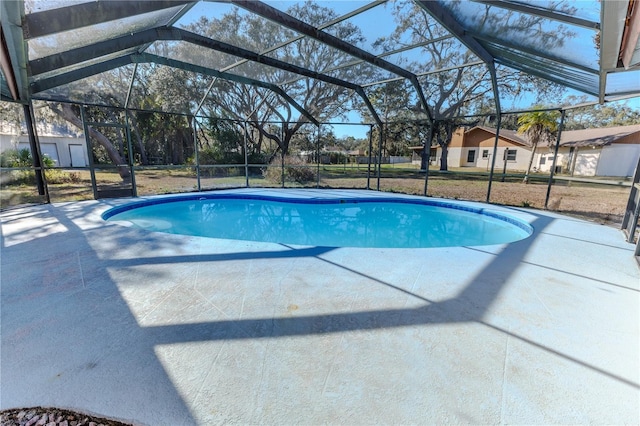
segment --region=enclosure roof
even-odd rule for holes
[[[365,89],[394,81],[402,81],[415,90],[417,102],[430,114],[429,76],[457,68],[504,66],[524,72],[595,97],[601,102],[640,95],[640,5],[632,0],[586,0],[582,1],[502,0],[328,1],[313,4],[334,9],[337,15],[323,23],[305,21],[305,13],[292,16],[291,7],[310,8],[312,3],[252,0],[207,1],[160,0],[153,1],[3,0],[0,4],[2,74],[0,93],[1,99],[26,102],[34,98],[68,100],[66,93],[56,89],[108,71],[133,68],[138,64],[156,64],[207,76],[212,85],[220,79],[270,90],[314,121],[305,110],[304,103],[287,92],[288,84],[304,77],[352,90],[371,108]],[[254,15],[263,21],[263,28],[276,28],[279,37],[250,33],[252,29],[240,25],[225,38],[198,31],[197,22],[219,19],[233,10],[239,16]],[[330,68],[314,68],[302,60],[301,41],[310,39],[322,43],[329,54],[337,52],[349,58]],[[445,69],[440,69],[433,58],[428,58],[424,47],[457,38],[460,60]],[[421,36],[402,26],[399,18],[411,8],[417,10],[411,15],[414,25],[420,25],[419,19],[429,20]],[[358,42],[348,41],[340,32],[338,23],[348,23],[362,28],[363,36]],[[240,32],[251,37],[251,46],[241,44]],[[277,78],[264,78],[268,70],[279,73]],[[129,102],[131,92],[122,95]]]

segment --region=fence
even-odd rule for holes
[[[140,196],[245,187],[265,187],[276,188],[301,187],[367,189],[496,203],[520,207],[544,208],[604,223],[622,223],[632,183],[630,179],[581,179],[561,174],[551,175],[547,172],[530,173],[527,185],[523,183],[524,171],[513,171],[496,167],[492,172],[484,167],[451,167],[450,171],[440,171],[433,161],[427,170],[407,156],[386,155],[396,142],[374,138],[373,126],[353,126],[354,130],[365,134],[364,145],[365,155],[348,155],[348,150],[333,159],[320,149],[328,143],[330,124],[318,126],[303,122],[292,137],[288,132],[288,123],[266,123],[266,130],[249,121],[214,119],[156,112],[75,106],[82,114],[83,128],[68,145],[85,147],[86,165],[80,162],[81,154],[75,153],[76,163],[47,165],[43,169],[31,165],[9,166],[3,164],[0,173],[2,207],[33,203],[94,199],[115,196]],[[406,125],[406,134],[395,132],[397,140],[415,144],[415,137],[424,137],[423,129]],[[34,183],[40,170],[44,172],[47,194],[39,194]],[[47,134],[43,119],[36,119],[37,134]],[[107,138],[117,155],[111,152],[102,138]],[[284,141],[291,155],[282,155]],[[278,137],[264,137],[265,132]]]

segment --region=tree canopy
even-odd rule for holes
[[[131,158],[138,164],[189,164],[194,158],[194,139],[201,150],[209,150],[209,161],[216,163],[241,161],[247,156],[257,162],[266,162],[290,152],[306,151],[314,140],[333,145],[341,142],[327,135],[314,136],[314,127],[299,107],[321,121],[352,119],[356,110],[366,123],[376,122],[370,110],[351,89],[253,61],[242,60],[233,55],[175,39],[152,42],[146,52],[165,59],[171,58],[194,67],[177,68],[169,62],[141,63],[118,68],[53,90],[49,94],[62,93],[79,104],[101,104],[107,107],[86,107],[90,121],[126,123],[131,132],[132,150],[130,154],[123,131],[103,126],[89,125],[89,132],[94,144],[93,160],[98,163],[124,164]],[[297,33],[260,16],[234,7],[215,17],[203,16],[183,27],[188,33],[231,44],[271,58],[345,81],[380,81],[365,88],[369,101],[384,125],[382,130],[383,150],[386,155],[406,155],[410,146],[437,144],[442,147],[441,169],[447,169],[447,147],[454,129],[460,125],[477,123],[482,119],[469,116],[496,115],[494,92],[487,66],[422,8],[412,1],[400,0],[384,6],[392,12],[396,25],[391,33],[374,41],[368,40],[356,20],[340,20],[337,12],[321,3],[308,2],[291,6],[286,13],[355,46],[363,46],[385,58],[400,46],[413,46],[391,60],[418,76],[419,88],[424,92],[428,114],[414,85],[405,78],[394,78],[391,72],[384,71],[311,37],[299,37]],[[534,14],[521,15],[506,7],[498,14],[487,4],[479,4],[468,30],[492,37],[506,31],[514,34],[513,44],[535,37],[550,52],[577,36],[562,24],[553,32],[543,31],[544,18]],[[556,84],[503,66],[496,66],[498,93],[507,98],[530,98],[540,102],[561,98],[565,90]],[[640,123],[640,111],[614,104],[586,108],[567,115],[566,129]],[[57,102],[50,104],[50,116],[81,127],[80,107]],[[206,67],[264,84],[244,84],[200,72],[197,67]],[[557,5],[558,11],[571,16],[576,10],[570,3],[562,2]],[[504,128],[518,128],[515,116],[506,115],[501,123]],[[428,140],[428,118],[433,118],[432,140]],[[365,146],[368,140],[353,140],[348,145]],[[381,129],[374,125],[372,135],[377,142]],[[452,10],[463,7],[462,3],[451,2]],[[267,85],[280,88],[283,92],[268,90]],[[120,173],[126,178],[127,171],[123,168]]]
[[[558,123],[559,113],[556,111],[545,111],[543,106],[538,106],[539,110],[523,114],[518,119],[519,128],[518,132],[524,134],[532,145],[530,158],[523,182],[528,183],[529,176],[536,150],[540,143],[546,143],[550,145],[558,128]]]
[[[356,75],[367,71],[359,66],[341,67],[353,58],[314,39],[304,38],[289,43],[294,37],[293,32],[282,29],[269,21],[252,14],[240,14],[236,8],[217,19],[202,18],[186,29],[220,40],[227,40],[259,53],[261,45],[283,46],[268,53],[271,57],[312,70],[323,71],[335,68],[332,76],[349,82]],[[247,120],[257,132],[250,134],[254,144],[260,146],[260,138],[266,138],[276,143],[279,151],[283,155],[287,153],[294,136],[308,120],[304,115],[294,109],[284,98],[265,89],[223,81],[217,81],[212,86],[209,95],[202,99],[203,114]],[[306,77],[298,77],[289,72],[259,64],[240,61],[223,67],[233,73],[278,85],[292,98],[297,100],[303,108],[320,121],[341,118],[350,110],[352,91],[343,87]],[[287,12],[293,16],[317,26],[336,18],[337,14],[334,10],[308,1],[304,6],[294,5]],[[362,30],[350,22],[341,22],[332,27],[333,33],[342,40],[355,44],[363,41]],[[217,63],[225,63],[225,55],[220,53],[212,60]],[[272,126],[277,122],[281,126]]]

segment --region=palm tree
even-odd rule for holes
[[[531,143],[531,155],[526,173],[523,182],[528,184],[530,172],[537,147],[540,142],[551,143],[558,126],[557,121],[559,115],[557,111],[533,111],[521,115],[518,119],[519,128],[518,133],[524,134]],[[534,108],[543,108],[539,106]]]

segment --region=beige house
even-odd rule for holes
[[[561,142],[556,163],[556,171],[578,176],[632,176],[640,158],[640,125],[614,127],[568,131],[563,132],[561,136]],[[553,161],[553,151],[547,147],[537,148],[537,158],[534,164],[540,171],[549,172]]]
[[[456,130],[449,145],[448,156],[448,164],[452,167],[476,167],[490,169],[495,141],[495,129],[482,126],[477,126],[467,130],[461,127]],[[531,150],[526,139],[514,131],[506,130],[501,130],[498,141],[497,157],[495,163],[497,168],[502,168],[506,165],[506,170],[526,170],[530,157]],[[441,155],[441,148],[438,148],[436,155],[439,159]]]
[[[455,130],[448,148],[448,166],[456,168],[461,167],[473,167],[489,169],[491,168],[495,136],[495,129],[482,126],[477,126],[470,129],[461,127]],[[507,170],[525,170],[528,165],[531,151],[527,141],[516,132],[508,130],[501,130],[498,145],[496,167],[502,169],[506,166]],[[442,154],[442,147],[431,146],[430,159],[431,164],[439,164]],[[413,151],[413,162],[419,165],[422,152],[422,146],[410,147]]]
[[[640,157],[640,125],[614,127],[567,131],[562,132],[555,172],[583,176],[618,176],[623,177],[632,175]],[[489,169],[491,166],[496,129],[482,126],[477,126],[469,129],[459,128],[454,132],[448,151],[448,166],[453,167],[472,167]],[[523,171],[527,169],[531,154],[531,145],[523,135],[511,130],[501,129],[499,137],[495,168],[510,171]],[[553,146],[538,146],[534,155],[532,171],[549,172],[553,161]],[[431,161],[437,164],[442,154],[441,147],[431,147]]]

